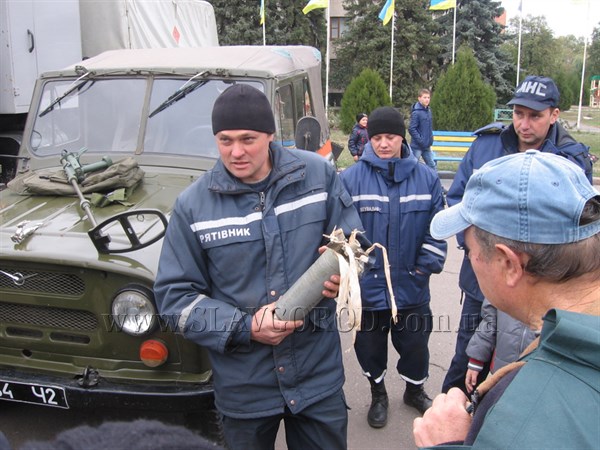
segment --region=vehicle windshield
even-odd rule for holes
[[[211,114],[214,102],[220,93],[237,81],[206,80],[177,101],[149,117],[150,113],[158,108],[186,83],[186,78],[153,78],[148,77],[128,78],[106,77],[93,79],[80,89],[61,99],[48,111],[49,106],[73,87],[73,79],[56,80],[45,83],[29,144],[34,154],[41,156],[59,155],[62,151],[79,152],[84,149],[89,153],[113,153],[187,155],[214,158],[219,157],[212,131]],[[244,81],[264,92],[264,86],[259,82],[250,82]],[[40,117],[42,110],[47,112]]]

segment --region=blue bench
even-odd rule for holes
[[[435,161],[460,162],[476,137],[472,132],[452,131],[433,131],[434,142],[431,148],[433,153],[433,157]],[[439,153],[444,153],[444,155],[437,154]],[[459,156],[455,154],[461,154]]]

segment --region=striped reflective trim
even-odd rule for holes
[[[408,196],[400,197],[400,203],[404,203],[412,201],[418,201],[431,200],[432,197],[431,194],[414,194]]]
[[[328,197],[328,192],[323,192],[317,194],[311,195],[298,200],[287,203],[277,206],[274,210],[276,215],[279,215],[288,212],[296,210],[308,205],[326,201]]]
[[[199,302],[207,297],[204,295],[200,294],[195,300],[182,310],[181,315],[178,322],[178,330],[183,332],[186,323],[190,315],[194,308]]]
[[[262,219],[262,213],[258,212],[257,213],[253,213],[243,217],[232,217],[215,220],[199,222],[190,225],[191,229],[195,232],[234,225],[246,225],[252,222],[258,221]]]
[[[434,246],[430,244],[423,244],[422,247],[424,249],[443,257],[446,257],[446,252],[445,252]]]
[[[385,202],[389,202],[389,197],[387,196],[383,196],[372,194],[363,194],[365,195],[361,195],[353,196],[352,198],[354,202],[363,201],[374,201]]]

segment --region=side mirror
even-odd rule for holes
[[[321,128],[317,118],[310,116],[305,116],[299,120],[296,127],[295,140],[295,144],[296,148],[315,152],[320,148],[320,140]]]
[[[147,209],[145,210],[133,210],[124,212],[111,217],[93,228],[87,233],[97,249],[99,253],[106,254],[126,253],[144,248],[151,245],[161,239],[165,235],[168,222],[164,214],[160,210]]]

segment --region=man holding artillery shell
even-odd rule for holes
[[[285,423],[287,444],[289,449],[346,448],[347,428],[347,408],[343,392],[344,373],[335,313],[340,276],[332,276],[323,283],[320,302],[300,320],[278,320],[274,304],[319,257],[319,251],[335,228],[342,228],[347,236],[355,229],[362,229],[359,217],[333,167],[319,155],[302,150],[286,150],[273,141],[276,128],[271,106],[263,93],[248,85],[236,84],[223,92],[216,101],[212,114],[212,124],[220,155],[215,166],[179,196],[172,214],[163,246],[155,289],[159,311],[166,318],[177,321],[178,332],[208,350],[213,368],[216,405],[222,415],[226,442],[231,449],[272,449],[282,419]]]

